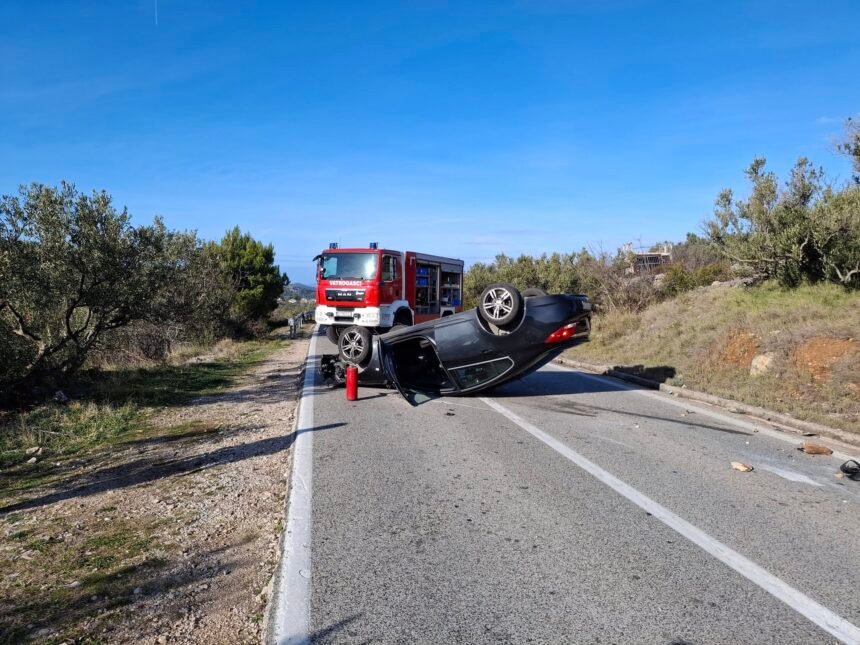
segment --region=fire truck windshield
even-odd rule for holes
[[[320,279],[339,279],[370,280],[375,279],[377,274],[378,256],[372,253],[324,253],[320,260]]]

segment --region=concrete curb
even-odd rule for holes
[[[803,435],[811,434],[836,440],[855,447],[860,447],[860,435],[811,422],[800,420],[785,414],[775,412],[759,407],[684,388],[669,385],[616,370],[611,366],[586,362],[560,357],[554,360],[560,364],[598,374],[620,379],[647,388],[662,391],[674,396],[701,402],[720,407],[730,412],[742,414],[783,427],[792,432]]]

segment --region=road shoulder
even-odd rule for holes
[[[255,366],[230,390],[163,410],[151,420],[154,431],[96,457],[85,472],[30,494],[2,513],[3,559],[17,560],[16,574],[3,577],[0,607],[0,633],[40,642],[87,637],[110,642],[168,643],[258,643],[261,637],[267,586],[276,564],[297,391],[309,339],[294,339]]]

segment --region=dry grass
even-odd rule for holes
[[[571,357],[628,367],[675,374],[668,382],[784,412],[800,418],[860,432],[860,293],[848,292],[834,285],[805,286],[794,290],[784,290],[770,283],[753,288],[714,287],[697,289],[636,314],[626,313],[608,314],[595,320],[592,343],[573,350]],[[761,376],[750,376],[750,364],[754,356],[765,353],[773,355],[772,368]]]
[[[196,397],[216,393],[234,384],[238,378],[252,369],[284,344],[281,340],[269,339],[242,342],[223,340],[208,349],[208,353],[191,357],[178,355],[169,363],[160,363],[149,366],[117,367],[84,372],[64,389],[73,400],[66,404],[48,402],[29,410],[0,412],[0,497],[7,486],[18,486],[22,480],[39,479],[46,458],[70,455],[105,447],[147,427],[150,409],[184,404]],[[27,448],[41,448],[36,464],[28,464]]]

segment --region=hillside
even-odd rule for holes
[[[287,299],[292,298],[306,298],[310,300],[315,298],[315,287],[299,283],[292,283],[285,286],[283,293],[283,297]]]
[[[570,350],[570,358],[616,365],[634,373],[644,373],[652,378],[787,413],[796,417],[860,433],[860,293],[847,291],[834,285],[806,286],[786,291],[770,283],[752,288],[721,286],[699,288],[649,308],[640,314],[616,313],[596,317],[591,344]]]

